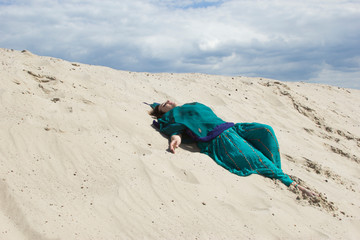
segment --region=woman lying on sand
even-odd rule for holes
[[[150,113],[152,116],[156,117],[158,121],[154,120],[154,125],[158,128],[160,132],[169,136],[171,140],[169,147],[171,152],[175,154],[175,149],[178,148],[182,141],[187,142],[195,141],[200,149],[202,153],[206,154],[212,158],[220,165],[231,172],[240,176],[247,176],[254,173],[274,179],[278,179],[287,186],[293,186],[298,188],[305,194],[312,197],[316,195],[313,192],[298,184],[282,171],[278,141],[273,130],[270,126],[258,123],[235,123],[226,122],[219,118],[215,114],[209,107],[197,102],[185,104],[181,106],[177,106],[177,104],[168,100],[162,104],[154,103],[150,105],[153,109]]]

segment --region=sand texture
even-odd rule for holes
[[[270,79],[220,76],[200,74],[142,73],[115,70],[110,68],[70,62],[55,58],[38,56],[29,52],[0,49],[0,239],[8,240],[93,239],[215,239],[360,239],[360,91],[323,85],[295,82],[282,82]],[[216,164],[211,158],[199,152],[195,145],[182,145],[174,155],[168,151],[168,139],[151,126],[153,120],[147,113],[149,107],[142,102],[160,102],[170,99],[180,104],[197,101],[210,106],[218,116],[227,121],[238,122],[258,122],[271,125],[277,134],[281,151],[283,171],[321,195],[315,199],[308,199],[294,189],[288,188],[280,182],[257,175],[242,177],[232,174]]]

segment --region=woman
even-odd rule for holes
[[[217,163],[231,172],[240,176],[247,176],[254,173],[262,175],[266,177],[278,179],[287,186],[291,186],[298,187],[302,192],[311,197],[316,196],[313,192],[299,185],[287,175],[282,172],[281,165],[279,147],[274,131],[270,126],[258,123],[235,123],[226,122],[216,116],[210,108],[200,103],[195,102],[186,104],[179,106],[175,103],[168,100],[162,104],[154,103],[150,105],[153,109],[150,114],[157,118],[158,122],[154,120],[154,125],[163,133],[171,138],[169,147],[171,152],[175,154],[175,150],[181,144],[182,140],[196,142],[201,152],[213,158]]]

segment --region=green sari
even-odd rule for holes
[[[158,121],[158,125],[161,132],[169,136],[182,134],[184,140],[188,142],[192,140],[196,142],[201,152],[211,157],[218,164],[231,172],[240,176],[247,176],[254,173],[262,175],[269,178],[278,179],[286,185],[289,186],[293,181],[288,175],[284,174],[281,168],[281,162],[278,142],[272,127],[264,124],[256,123],[238,123],[236,124],[228,123],[216,116],[210,108],[200,103],[191,103],[176,107],[163,115]]]

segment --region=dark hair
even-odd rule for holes
[[[149,114],[157,118],[157,119],[161,118],[164,114],[164,112],[160,111],[159,108],[160,105],[157,105],[153,110],[149,112]]]

